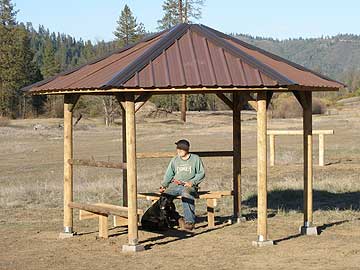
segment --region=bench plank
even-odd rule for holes
[[[99,215],[114,215],[123,217],[127,217],[128,212],[127,207],[120,206],[102,203],[93,204],[89,204],[73,202],[69,202],[68,206],[71,208],[74,208],[87,211],[88,212]],[[142,214],[144,212],[140,209],[138,209],[138,214]]]

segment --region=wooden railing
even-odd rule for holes
[[[275,164],[275,136],[286,135],[303,135],[303,130],[268,130],[267,133],[270,139],[270,166],[274,166]],[[312,133],[314,135],[318,135],[319,137],[319,166],[324,166],[325,164],[325,135],[332,135],[334,134],[334,130],[313,130]]]

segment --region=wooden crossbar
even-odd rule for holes
[[[275,136],[284,135],[304,135],[303,130],[267,130],[267,135],[269,136],[270,142],[270,166],[275,166]],[[314,135],[318,135],[319,137],[319,166],[324,166],[325,164],[324,160],[325,154],[325,135],[332,135],[334,134],[334,130],[313,130],[312,133]]]
[[[81,166],[98,167],[109,168],[122,169],[126,169],[127,165],[126,163],[122,163],[101,161],[90,160],[74,159],[70,159],[68,160],[69,164]]]
[[[303,130],[267,130],[267,135],[303,135]],[[319,134],[328,135],[332,135],[334,134],[334,130],[313,130],[312,133],[314,135],[321,135]]]
[[[102,205],[96,204],[89,204],[73,202],[69,202],[68,207],[73,208],[84,210],[95,214],[105,215],[109,216],[110,215],[114,215],[118,216],[127,217],[128,213],[127,207],[118,206],[109,204],[100,204]]]
[[[144,152],[142,153],[137,153],[136,156],[138,159],[151,158],[170,158],[174,156],[176,154],[173,152]],[[229,157],[233,156],[233,151],[197,151],[193,152],[190,152],[198,155],[201,157],[224,157],[229,156]]]

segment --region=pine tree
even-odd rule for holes
[[[17,11],[14,11],[14,7],[10,0],[0,0],[0,16],[1,20],[0,29],[0,109],[0,115],[5,116],[16,117],[21,114],[21,107],[23,96],[19,89],[24,86],[33,82],[37,79],[39,79],[37,69],[33,61],[33,52],[31,51],[30,38],[24,24],[16,25],[16,15]]]
[[[56,74],[60,71],[60,66],[55,57],[55,49],[50,39],[47,39],[45,44],[44,51],[43,63],[41,71],[42,74],[45,79],[50,77]]]
[[[118,40],[119,45],[122,46],[126,46],[137,41],[143,37],[145,33],[145,28],[143,24],[141,23],[138,24],[137,21],[129,7],[125,5],[117,22],[118,25],[114,34]]]
[[[18,12],[18,10],[14,10],[15,6],[11,2],[11,0],[0,0],[0,21],[3,26],[15,26],[16,24],[16,15]]]
[[[204,4],[204,0],[165,0],[162,7],[164,14],[161,20],[158,20],[159,29],[161,30],[168,29],[181,22],[187,23],[191,23],[191,19],[197,20],[201,18],[202,12],[201,10]]]

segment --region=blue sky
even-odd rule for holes
[[[198,22],[227,33],[233,32],[284,39],[284,38],[329,36],[341,33],[347,33],[360,34],[360,0],[302,0],[298,1],[294,0],[207,0],[203,10],[203,17]],[[143,22],[147,30],[156,32],[157,20],[162,17],[161,0],[47,0],[13,0],[19,10],[18,21],[25,22],[32,22],[35,28],[41,23],[51,31],[67,33],[79,38],[94,40],[104,40],[108,41],[114,38],[113,34],[119,14],[124,5],[128,4],[139,21]]]

